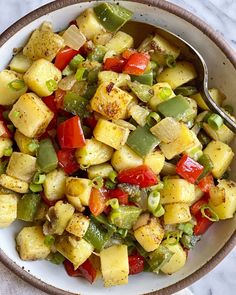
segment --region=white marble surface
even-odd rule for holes
[[[171,2],[184,7],[197,15],[211,25],[216,30],[223,35],[230,44],[236,49],[236,0],[171,0]],[[211,272],[199,281],[192,285],[189,289],[196,295],[236,295],[236,249]],[[48,0],[0,0],[0,9],[1,13],[0,22],[0,33],[16,20],[35,8],[52,1]],[[1,279],[0,292],[1,295],[43,295],[44,293],[32,287],[10,272],[0,263],[0,275]]]

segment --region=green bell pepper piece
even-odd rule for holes
[[[37,156],[37,164],[42,172],[48,173],[49,172],[57,168],[58,162],[58,158],[51,140],[48,138],[40,141]]]
[[[82,97],[76,93],[72,92],[68,92],[64,97],[64,110],[71,113],[75,115],[77,115],[81,118],[86,117],[88,114],[89,113],[87,109],[88,101],[88,100],[83,97]]]
[[[35,194],[31,193],[33,194],[26,194],[20,199],[19,200],[17,204],[17,219],[19,219],[25,221],[32,222],[37,211],[40,203],[41,198],[39,194]]]
[[[90,217],[93,219],[94,219],[101,224],[110,232],[110,231],[114,232],[116,231],[116,227],[108,221],[107,217],[103,214],[99,214],[101,215]]]
[[[148,85],[151,86],[153,85],[154,75],[152,70],[148,72],[146,72],[142,75],[138,76],[131,75],[131,80],[132,82],[136,81],[142,84]]]
[[[83,95],[84,98],[88,100],[89,100],[93,97],[96,92],[97,88],[97,85],[88,85]],[[87,114],[87,109],[86,111],[86,116]]]
[[[70,61],[69,66],[72,70],[76,70],[81,63],[85,60],[80,54],[76,54],[78,55],[74,56],[72,60]]]
[[[146,103],[151,99],[154,94],[154,92],[151,86],[142,84],[136,81],[132,82],[128,81],[127,84],[133,93],[142,101]]]
[[[200,237],[198,236],[193,236],[195,235],[190,236],[186,234],[185,234],[181,237],[180,242],[182,244],[184,248],[188,249],[192,249],[200,239]]]
[[[157,249],[149,254],[149,256],[148,263],[152,271],[158,273],[161,268],[168,262],[169,262],[174,253],[172,252],[166,247],[162,245],[160,245]]]
[[[204,168],[204,169],[198,180],[202,179],[205,176],[211,171],[214,167],[213,163],[209,156],[203,153],[203,154],[198,160],[198,161]]]
[[[102,63],[107,50],[104,46],[100,45],[97,45],[88,55],[88,59],[91,61],[96,61],[100,63]]]
[[[100,22],[107,31],[113,32],[117,31],[128,21],[132,18],[133,13],[127,9],[119,5],[108,3],[102,3],[93,8],[95,9],[94,10],[95,14]]]
[[[127,140],[126,144],[139,155],[143,157],[150,153],[160,142],[149,130],[150,126],[146,125],[143,127],[139,126],[132,132],[130,134]]]
[[[110,222],[120,228],[125,229],[131,229],[137,220],[142,211],[143,210],[135,206],[119,206],[119,208],[117,209],[112,209],[110,213],[108,218]]]
[[[48,260],[52,263],[58,265],[62,264],[64,262],[65,258],[61,253],[57,252],[55,253],[50,253],[47,259]]]
[[[93,85],[93,84],[97,83],[98,79],[98,75],[101,70],[100,68],[95,68],[91,70],[88,73],[87,80],[89,85]]]

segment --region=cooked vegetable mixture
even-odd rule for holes
[[[149,35],[136,46],[137,41],[128,33],[122,30],[123,25],[132,18],[132,12],[116,4],[100,3],[96,7],[87,9],[62,32],[54,33],[50,23],[43,23],[41,27],[33,32],[26,45],[15,54],[8,68],[0,72],[0,227],[7,227],[17,219],[27,222],[16,237],[16,248],[22,260],[46,259],[56,264],[63,264],[69,276],[84,277],[92,284],[101,271],[105,287],[128,283],[128,276],[145,271],[157,273],[173,274],[185,265],[188,251],[192,249],[210,226],[222,220],[232,218],[236,210],[236,183],[228,178],[230,166],[234,153],[229,145],[235,135],[226,127],[220,115],[210,112],[196,86],[198,78],[194,65],[185,59],[177,46],[156,33]],[[213,99],[233,117],[233,108],[228,105],[222,106],[226,96],[214,87],[210,91]]]

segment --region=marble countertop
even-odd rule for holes
[[[171,0],[171,2],[183,7],[197,15],[209,24],[216,30],[225,37],[232,47],[236,48],[236,37],[235,33],[236,29],[236,0],[230,0]],[[236,267],[236,249],[235,249],[212,271],[207,275],[189,288],[193,293],[195,295],[236,295]],[[50,0],[0,0],[0,9],[1,13],[0,24],[0,33],[15,21],[37,7],[52,1]],[[45,293],[40,291],[29,285],[13,274],[0,263],[0,275],[1,279],[0,292],[1,295],[33,295],[45,295]]]

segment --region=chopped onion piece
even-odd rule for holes
[[[84,44],[86,42],[86,38],[85,37],[78,28],[77,26],[73,25],[71,25],[64,33],[62,36],[62,37],[64,40],[66,45],[75,50],[79,50]]]
[[[67,91],[71,90],[74,85],[76,81],[75,76],[73,75],[68,76],[64,77],[62,80],[61,79],[58,85],[59,88],[65,91]]]

